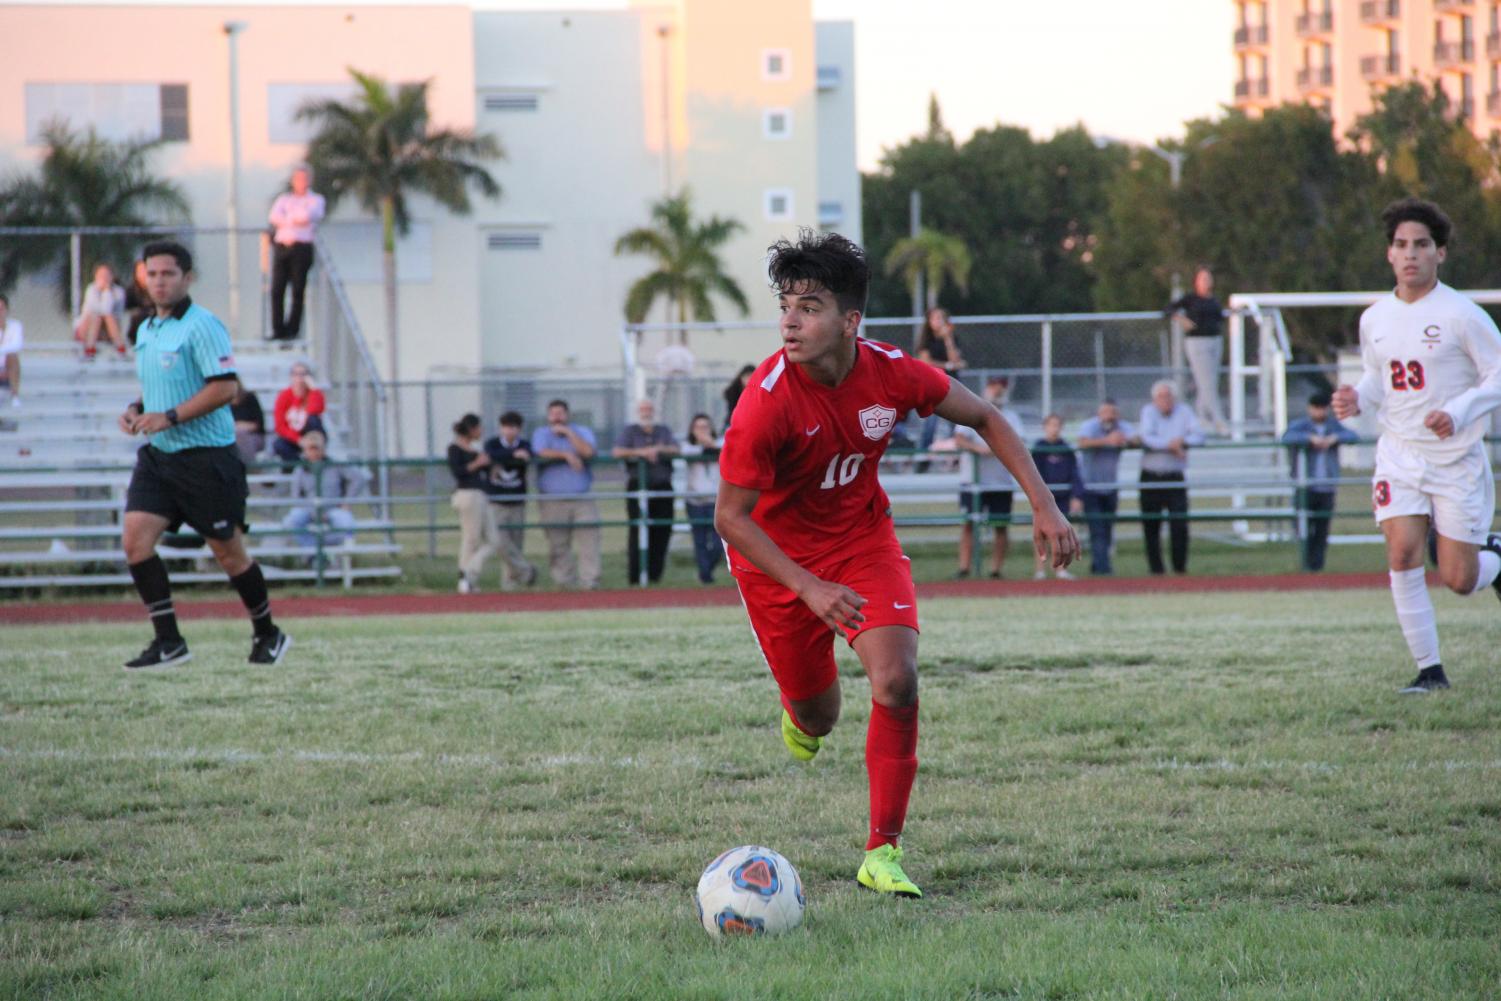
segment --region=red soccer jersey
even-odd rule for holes
[[[897,348],[859,338],[855,366],[839,387],[829,388],[811,380],[780,351],[759,365],[737,404],[720,457],[720,475],[725,481],[761,493],[751,517],[788,557],[812,570],[833,555],[845,560],[852,554],[887,543],[892,536],[889,501],[877,478],[877,468],[897,421],[912,409],[926,418],[947,395],[951,381],[943,370],[911,358]],[[730,550],[737,568],[753,566]]]

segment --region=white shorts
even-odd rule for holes
[[[1404,440],[1384,434],[1377,442],[1373,483],[1373,506],[1377,523],[1399,516],[1423,516],[1431,518],[1437,533],[1452,540],[1483,546],[1489,533],[1495,506],[1495,485],[1485,445],[1480,441],[1459,458],[1445,464],[1434,463]]]

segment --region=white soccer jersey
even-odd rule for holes
[[[1448,463],[1461,457],[1485,435],[1485,422],[1480,419],[1501,404],[1501,331],[1476,303],[1440,282],[1427,296],[1410,305],[1392,293],[1366,309],[1359,322],[1364,375],[1356,388],[1362,412],[1376,412],[1382,434],[1400,437],[1433,462]],[[1437,409],[1449,414],[1456,433],[1442,440],[1423,425],[1426,416]]]

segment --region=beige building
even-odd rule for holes
[[[1372,91],[1406,80],[1441,80],[1457,111],[1479,136],[1501,127],[1501,6],[1490,0],[1236,0],[1236,26],[1233,43],[1237,65],[1234,106],[1252,113],[1281,103],[1308,102],[1328,109],[1341,136],[1372,106]]]
[[[229,85],[231,45],[239,63],[240,225],[259,226],[310,135],[293,114],[305,99],[352,94],[346,66],[377,73],[393,81],[432,80],[430,112],[435,124],[495,133],[507,155],[492,167],[503,196],[477,202],[472,217],[454,217],[421,197],[413,201],[414,226],[398,249],[402,379],[490,366],[617,367],[625,290],[649,267],[646,260],[613,255],[616,237],[648,220],[648,204],[667,190],[691,187],[698,214],[737,218],[746,227],[724,250],[724,258],[754,306],[752,319],[773,320],[776,306],[765,290],[764,250],[775,238],[822,223],[859,239],[860,189],[855,156],[853,34],[850,24],[814,24],[810,0],[767,0],[754,6],[707,0],[638,1],[623,11],[479,12],[467,6],[347,6],[0,5],[0,176],[32,170],[42,154],[39,128],[56,117],[112,138],[143,135],[168,141],[155,162],[187,192],[197,227],[226,226],[232,146]],[[378,225],[348,202],[323,227],[375,357],[385,365]],[[65,340],[68,322],[52,305],[56,290],[25,281],[13,299],[33,338]],[[228,318],[227,238],[199,235],[200,300]],[[252,238],[240,242],[240,338],[258,335],[257,259]]]

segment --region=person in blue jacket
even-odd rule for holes
[[[1033,444],[1031,454],[1044,482],[1048,484],[1060,511],[1067,510],[1072,516],[1082,513],[1085,488],[1081,475],[1077,456],[1073,448],[1062,436],[1063,420],[1058,414],[1048,414],[1043,423],[1044,435]],[[1039,555],[1034,572],[1034,579],[1045,579],[1048,560]],[[1071,580],[1073,576],[1064,566],[1056,570],[1057,579]]]
[[[1358,434],[1346,427],[1330,413],[1331,393],[1319,392],[1309,397],[1306,416],[1291,421],[1281,440],[1292,450],[1295,476],[1299,479],[1296,502],[1299,510],[1305,512],[1306,528],[1303,538],[1302,562],[1304,571],[1316,572],[1323,570],[1331,521],[1336,499],[1340,474],[1339,446],[1358,441]]]

